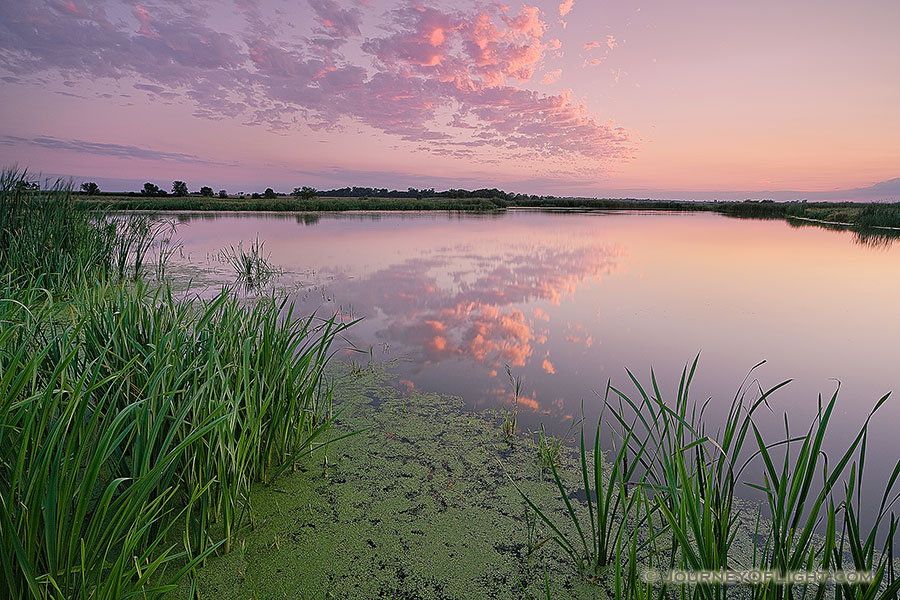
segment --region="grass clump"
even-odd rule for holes
[[[240,526],[252,520],[249,492],[252,482],[268,482],[315,449],[331,422],[330,393],[322,374],[334,337],[345,327],[332,321],[294,320],[291,307],[270,300],[246,307],[225,293],[208,302],[192,303],[176,300],[165,290],[148,291],[139,286],[111,289],[79,306],[65,306],[69,316],[63,324],[47,308],[30,308],[6,290],[0,316],[0,499],[5,597],[98,597],[121,597],[127,590],[150,594],[161,591],[221,544],[227,553]],[[177,557],[181,569],[161,579],[155,572]]]
[[[246,251],[243,246],[243,242],[239,242],[237,247],[232,246],[221,251],[221,259],[232,267],[239,282],[249,289],[259,289],[281,273],[281,269],[272,263],[269,254],[264,254],[263,245],[258,238],[252,242]]]
[[[156,270],[160,277],[164,275],[166,262],[175,247],[171,243],[172,224],[147,215],[119,214],[82,210],[70,183],[59,180],[42,188],[39,182],[25,171],[5,168],[0,175],[0,262],[3,273],[30,282],[40,281],[39,286],[54,292],[66,292],[117,279],[136,278],[143,275],[152,251],[157,251]]]
[[[507,363],[506,368],[507,376],[513,391],[513,408],[511,411],[504,407],[502,410],[502,431],[504,439],[511,444],[515,441],[517,428],[518,408],[518,400],[520,396],[523,382],[521,376],[512,376],[511,367]]]
[[[0,176],[0,262],[3,272],[30,280],[40,278],[44,286],[54,289],[90,284],[107,278],[112,272],[114,247],[116,240],[114,227],[98,225],[87,211],[75,210],[72,189],[61,181],[57,181],[44,191],[25,170],[5,169]]]
[[[900,474],[899,463],[885,484],[879,508],[862,524],[860,492],[865,461],[868,422],[889,396],[881,397],[845,453],[827,460],[822,445],[834,412],[837,391],[824,403],[820,397],[816,418],[797,435],[784,417],[784,437],[773,442],[765,439],[753,417],[787,381],[759,393],[752,401],[745,381],[734,398],[724,426],[713,433],[705,431],[704,408],[688,398],[697,360],[683,373],[674,402],[664,401],[654,375],[648,390],[629,372],[636,394],[635,398],[609,385],[592,453],[587,451],[582,433],[580,449],[580,465],[587,508],[572,500],[554,466],[551,470],[568,518],[558,522],[523,494],[527,504],[552,531],[552,538],[586,577],[605,585],[616,599],[663,597],[718,599],[729,595],[725,584],[713,583],[688,586],[644,579],[646,569],[725,572],[750,568],[784,574],[799,571],[837,571],[848,569],[873,573],[873,582],[827,586],[825,582],[794,584],[771,581],[752,586],[748,594],[758,599],[820,598],[830,589],[837,598],[897,599],[900,583],[894,570],[893,540],[898,530],[892,508],[898,497],[895,485]],[[733,548],[741,523],[735,503],[743,483],[763,493],[764,498],[755,530],[751,556],[738,559]],[[600,429],[605,426],[613,432],[613,459],[606,464],[600,450]]]

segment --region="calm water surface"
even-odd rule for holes
[[[754,373],[766,388],[791,377],[795,380],[775,396],[761,422],[776,437],[785,412],[797,429],[808,427],[820,394],[829,397],[842,382],[829,451],[844,450],[877,399],[900,385],[900,247],[856,244],[852,234],[809,227],[795,228],[782,221],[737,220],[710,214],[556,213],[513,211],[501,215],[396,214],[181,214],[178,235],[184,243],[183,267],[194,270],[198,284],[212,291],[233,276],[214,256],[221,248],[260,237],[272,261],[286,270],[278,283],[305,310],[364,318],[348,336],[378,362],[391,361],[401,386],[460,395],[471,408],[510,407],[513,395],[505,366],[523,379],[519,424],[534,431],[541,424],[560,435],[584,412],[588,423],[596,422],[607,381],[632,392],[626,368],[647,384],[654,368],[664,396],[674,397],[682,367],[701,353],[692,395],[699,401],[712,397],[708,411],[711,421],[721,420],[748,370],[763,359],[768,362]],[[889,398],[870,430],[871,484],[881,483],[900,458],[900,396]],[[354,354],[349,357],[365,365],[369,355]]]

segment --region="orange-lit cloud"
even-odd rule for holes
[[[556,70],[546,73],[542,81],[542,83],[546,84],[550,84],[554,83],[561,77],[562,73],[562,69],[556,69]]]

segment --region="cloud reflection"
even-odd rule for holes
[[[449,360],[478,366],[470,375],[496,383],[484,385],[502,402],[509,390],[496,384],[505,378],[496,379],[503,365],[526,370],[539,370],[549,375],[558,373],[547,352],[537,353],[537,348],[548,341],[549,307],[561,305],[582,284],[599,280],[618,271],[623,257],[621,250],[590,239],[562,243],[550,238],[537,243],[504,248],[503,254],[466,251],[475,249],[445,248],[432,255],[406,260],[380,269],[353,284],[354,308],[362,314],[377,315],[377,337],[402,348],[413,359],[414,373]],[[563,333],[566,339],[589,348],[593,341],[580,324],[568,324]],[[537,397],[519,398],[520,406],[540,413],[551,406],[541,407]]]

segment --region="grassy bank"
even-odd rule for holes
[[[325,197],[306,200],[283,196],[274,199],[230,198],[225,199],[199,196],[177,197],[107,196],[97,197],[82,197],[78,198],[76,203],[80,208],[126,210],[272,211],[416,211],[426,210],[447,211],[494,211],[509,208],[526,208],[600,210],[656,210],[688,212],[714,212],[733,217],[763,219],[804,219],[851,226],[857,228],[900,227],[900,203],[800,202],[747,201],[741,202],[697,202],[653,200],[537,197],[508,200],[497,198],[369,198]]]
[[[251,484],[274,480],[326,440],[331,422],[331,391],[322,375],[332,342],[344,326],[295,316],[288,305],[269,299],[246,305],[226,291],[208,302],[176,299],[162,281],[150,281],[140,261],[155,241],[143,218],[115,220],[74,210],[72,194],[65,186],[38,194],[21,192],[20,174],[6,173],[0,193],[0,410],[0,594],[5,598],[101,598],[156,597],[193,573],[211,554],[231,552],[237,531],[252,521]]]

